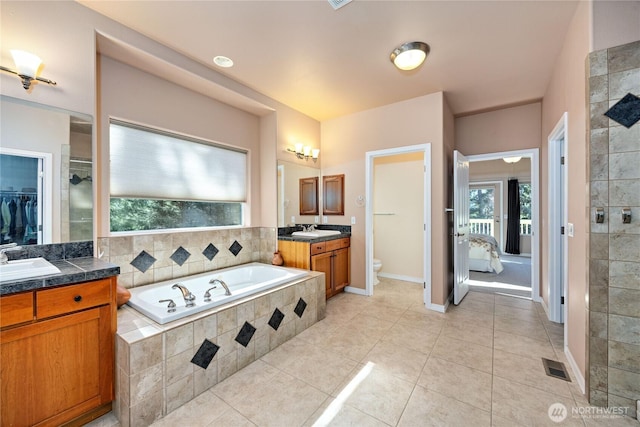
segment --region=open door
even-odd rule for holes
[[[458,305],[469,291],[469,214],[469,207],[470,203],[469,196],[469,160],[456,150],[454,152],[454,258],[454,304]]]

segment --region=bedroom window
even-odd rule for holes
[[[519,183],[520,212],[520,235],[531,235],[531,226],[532,222],[531,211],[531,183]]]
[[[119,232],[229,226],[242,226],[244,209],[247,198],[247,151],[118,121],[112,120],[110,124],[109,144],[110,156],[110,231]]]
[[[470,232],[474,234],[483,234],[495,237],[495,221],[494,217],[495,205],[495,187],[491,186],[474,186],[469,189],[470,208]]]

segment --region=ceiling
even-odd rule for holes
[[[568,27],[577,6],[578,1],[380,1],[354,0],[336,11],[326,0],[274,1],[78,1],[82,4],[175,50],[249,87],[320,121],[444,90],[453,114],[458,115],[537,100],[543,97]],[[431,52],[422,67],[410,72],[399,71],[390,62],[389,55],[394,48],[407,41],[422,41],[430,44]],[[235,62],[232,68],[222,69],[212,63],[215,55],[226,55]]]

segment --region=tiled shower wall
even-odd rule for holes
[[[119,266],[121,273],[118,278],[118,284],[126,288],[139,286],[252,262],[271,263],[276,242],[276,228],[254,227],[250,228],[170,233],[162,233],[147,235],[98,238],[98,257]]]
[[[640,398],[640,121],[640,49],[640,40],[633,43],[591,53],[588,59],[588,79],[590,114],[589,168],[590,172],[590,242],[588,315],[589,323],[588,334],[589,400],[592,404],[607,407],[628,407],[627,415],[635,417],[636,400]],[[624,225],[621,211],[623,207],[632,209],[632,222]],[[604,208],[605,216],[604,223],[595,223],[595,208]]]

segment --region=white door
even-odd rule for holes
[[[454,304],[458,305],[467,293],[469,289],[469,215],[469,207],[470,203],[469,196],[469,161],[459,152],[455,149],[454,154],[454,264]]]

